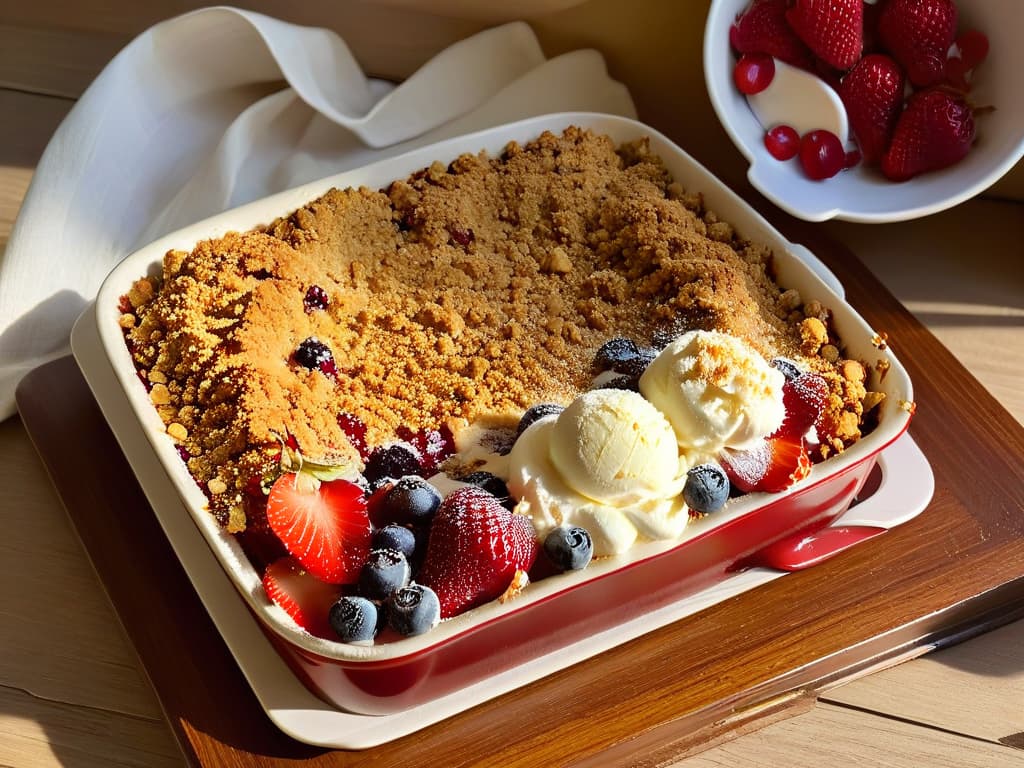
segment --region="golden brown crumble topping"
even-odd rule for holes
[[[562,136],[546,133],[525,146],[511,143],[500,157],[465,154],[447,166],[437,163],[381,191],[337,188],[262,229],[202,242],[191,252],[168,252],[160,276],[138,280],[122,303],[121,327],[151,397],[222,523],[241,529],[241,499],[248,481],[271,471],[280,442],[290,435],[307,457],[359,462],[336,418],[340,412],[353,414],[365,423],[370,445],[391,441],[399,424],[417,428],[453,427],[484,418],[515,419],[530,405],[543,401],[568,402],[591,381],[594,351],[612,336],[627,336],[645,344],[690,329],[718,329],[744,338],[768,358],[779,354],[803,361],[826,376],[831,393],[822,436],[826,455],[858,440],[868,397],[864,366],[844,358],[827,309],[773,283],[771,252],[743,237],[672,180],[645,140],[615,147],[609,138],[571,127]],[[300,365],[293,356],[299,344],[314,336],[334,354],[334,375]],[[326,292],[326,308],[309,308],[304,300],[311,287]]]

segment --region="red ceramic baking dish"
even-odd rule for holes
[[[757,213],[676,145],[653,129],[630,119],[585,113],[568,113],[535,118],[439,143],[353,171],[319,180],[216,216],[162,238],[128,257],[107,277],[96,300],[96,321],[104,352],[153,451],[211,549],[273,645],[307,686],[334,707],[362,714],[388,714],[419,705],[603,631],[682,598],[755,561],[763,548],[823,528],[846,510],[869,475],[879,453],[906,430],[912,413],[912,387],[906,372],[882,338],[843,299],[836,280],[805,248],[787,241]],[[639,543],[623,555],[598,559],[584,570],[555,575],[531,584],[513,600],[491,602],[445,621],[424,635],[368,646],[349,645],[315,637],[304,631],[265,596],[260,577],[233,536],[224,533],[206,509],[206,499],[181,460],[134,369],[119,323],[120,299],[140,276],[158,273],[164,254],[171,249],[190,250],[201,240],[253,228],[287,214],[334,187],[364,186],[378,189],[436,161],[447,163],[466,151],[499,153],[510,140],[526,143],[546,130],[560,132],[573,124],[608,135],[617,143],[645,137],[683,188],[702,193],[707,205],[749,240],[766,244],[774,251],[778,283],[830,308],[849,357],[867,362],[870,388],[885,393],[876,427],[845,452],[813,467],[808,477],[781,494],[751,494],[731,500],[723,511],[689,524],[680,540]]]

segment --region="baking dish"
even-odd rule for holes
[[[317,181],[216,216],[158,240],[125,259],[106,279],[96,300],[96,326],[106,356],[159,461],[212,550],[274,646],[302,680],[333,706],[365,714],[390,714],[449,693],[672,602],[756,560],[757,552],[771,544],[824,527],[847,508],[871,471],[879,452],[907,429],[913,390],[905,371],[880,338],[839,296],[826,270],[810,267],[805,250],[788,242],[761,217],[664,136],[636,121],[603,115],[568,113],[527,120],[444,142],[356,170]],[[448,162],[464,152],[499,152],[510,141],[527,142],[546,130],[560,132],[571,124],[610,135],[616,143],[647,136],[675,179],[690,191],[701,191],[709,208],[734,225],[744,238],[768,244],[776,254],[779,284],[798,289],[805,300],[816,299],[832,309],[836,327],[852,357],[864,360],[876,378],[870,386],[886,393],[877,427],[843,455],[815,466],[808,478],[783,494],[755,494],[733,500],[723,512],[692,523],[679,541],[641,543],[624,555],[598,560],[584,571],[554,576],[532,584],[515,600],[487,604],[446,621],[426,635],[374,646],[350,646],[309,636],[265,597],[260,578],[233,537],[223,533],[205,509],[206,499],[186,470],[135,372],[118,323],[120,299],[139,276],[155,273],[169,249],[190,250],[197,241],[258,226],[288,213],[333,187],[360,186],[379,188],[435,161]]]

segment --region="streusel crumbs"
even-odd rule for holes
[[[449,165],[435,164],[383,190],[335,189],[263,229],[199,243],[192,252],[168,252],[160,276],[138,280],[122,303],[121,326],[142,378],[196,480],[207,492],[214,515],[232,530],[245,527],[242,499],[253,483],[271,472],[286,441],[314,460],[358,464],[360,458],[337,421],[340,413],[352,414],[365,423],[370,446],[392,441],[400,424],[413,429],[462,426],[480,420],[515,421],[526,408],[540,402],[568,403],[591,382],[594,351],[612,336],[627,336],[644,344],[692,329],[716,329],[742,337],[767,357],[782,355],[802,360],[825,376],[832,392],[821,430],[824,454],[839,451],[859,438],[868,401],[877,405],[878,393],[867,393],[864,366],[845,359],[824,306],[803,306],[798,293],[775,285],[770,251],[746,240],[672,180],[645,140],[616,147],[608,137],[571,127],[561,137],[547,132],[529,145],[510,144],[500,157],[464,154]],[[326,347],[331,361],[310,367],[295,358],[298,345],[312,338]]]

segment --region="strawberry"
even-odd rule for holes
[[[440,601],[442,618],[450,617],[498,597],[509,587],[518,569],[527,572],[537,557],[538,545],[532,523],[527,517],[511,512],[503,506],[497,498],[477,487],[464,487],[455,491],[445,499],[436,513],[431,528],[424,562],[417,581],[434,590]]]
[[[889,0],[880,13],[878,31],[882,44],[904,68],[911,83],[918,88],[936,84],[944,78],[948,50],[953,42],[957,26],[957,8],[952,0]]]
[[[730,40],[734,49],[740,53],[760,53],[767,54],[793,65],[806,69],[812,67],[813,59],[809,50],[788,25],[785,18],[787,0],[753,0],[749,7],[739,15],[730,30]]]
[[[902,109],[904,93],[904,75],[898,64],[891,58],[883,54],[869,54],[861,59],[846,76],[840,85],[838,92],[846,109],[851,128],[856,138],[865,163],[871,165],[878,164],[890,142]]]
[[[330,608],[342,594],[341,588],[324,582],[307,572],[295,558],[285,556],[271,563],[264,572],[262,582],[267,596],[302,627],[314,635],[327,638],[337,638],[328,621]]]
[[[782,424],[771,437],[784,437],[799,441],[818,420],[828,399],[829,389],[825,379],[813,372],[803,372],[794,378],[786,380],[782,390],[785,415]]]
[[[786,19],[795,33],[810,49],[814,55],[835,68],[845,70],[853,66],[861,56],[863,48],[863,0],[796,0],[795,4],[786,11]]]
[[[369,553],[371,530],[362,488],[344,479],[321,482],[305,472],[283,474],[275,482],[267,499],[267,520],[271,528],[287,549],[309,573],[327,583],[355,583]]]
[[[881,167],[883,174],[892,181],[904,181],[925,172],[941,169],[956,163],[967,154],[975,137],[975,124],[971,107],[960,96],[942,89],[930,89],[913,94],[899,119],[890,145],[882,160]]]
[[[754,448],[747,450],[724,449],[720,457],[722,465],[732,485],[742,492],[781,492],[808,475],[811,467],[811,461],[801,439],[787,436],[766,438]]]

